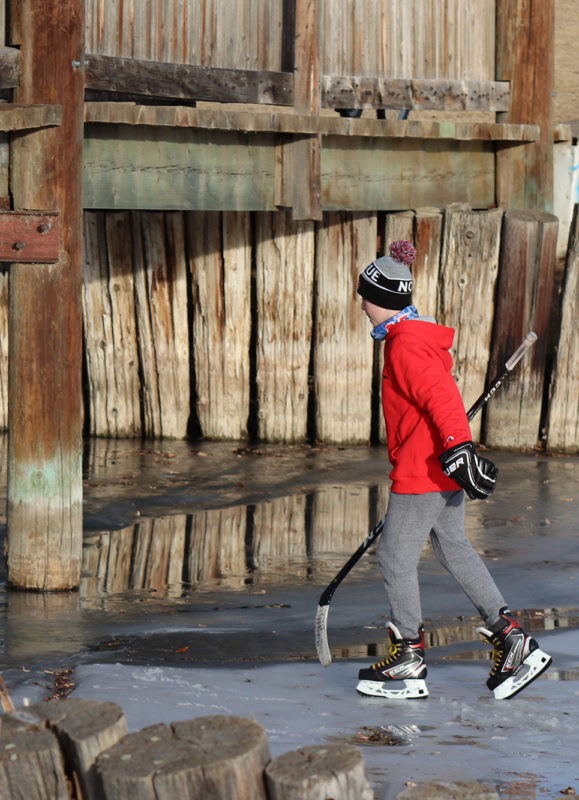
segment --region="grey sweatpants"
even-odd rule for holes
[[[435,492],[423,494],[400,494],[391,492],[383,530],[380,537],[377,553],[389,603],[391,619],[405,638],[416,638],[422,619],[418,573],[418,565],[422,550],[429,534],[436,557],[461,586],[488,626],[499,619],[499,609],[506,605],[499,590],[483,562],[466,537],[464,525],[465,507],[463,490],[447,492]]]

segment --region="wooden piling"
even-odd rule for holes
[[[344,744],[307,746],[280,756],[265,767],[269,800],[318,800],[322,798],[332,798],[332,800],[373,800],[374,794],[366,775],[363,757],[359,748]]]
[[[414,241],[417,251],[417,259],[412,267],[413,281],[413,302],[422,316],[429,316],[436,317],[439,286],[440,259],[442,247],[442,232],[443,216],[440,209],[427,207],[417,209],[415,213],[415,234]]]
[[[266,800],[263,771],[270,758],[269,747],[264,729],[256,723],[244,718],[215,716],[208,716],[189,721],[173,723],[170,728],[162,724],[154,725],[127,736],[118,744],[99,757],[97,764],[102,784],[101,800],[127,800],[138,796],[140,800],[196,800],[201,797],[207,800]]]
[[[445,216],[445,232],[440,270],[440,290],[437,314],[438,322],[456,329],[452,350],[453,358],[453,373],[466,408],[476,400],[485,384],[491,343],[493,319],[493,300],[498,271],[501,224],[503,213],[500,209],[481,212],[447,209]],[[480,416],[471,423],[472,438],[477,442],[480,437]]]
[[[136,213],[133,217],[133,243],[135,255],[135,288],[140,368],[142,376],[143,433],[152,438],[184,438],[187,434],[190,411],[190,373],[187,286],[187,266],[185,256],[185,234],[182,214],[178,213]]]
[[[81,187],[84,93],[83,63],[84,17],[82,0],[23,0],[19,5],[19,26],[21,50],[21,79],[14,98],[19,103],[62,105],[62,125],[14,134],[11,145],[11,188],[15,210],[30,209],[61,210],[62,220],[61,258],[55,265],[13,264],[10,271],[9,338],[9,439],[7,507],[9,583],[25,589],[60,590],[79,586],[82,533],[82,338],[81,285],[82,267],[82,202]]]
[[[504,214],[501,247],[499,276],[497,282],[492,351],[489,363],[489,373],[493,377],[503,371],[505,362],[523,340],[528,331],[534,330],[539,338],[532,351],[517,368],[517,372],[494,397],[485,409],[484,442],[490,446],[506,448],[534,447],[541,435],[540,426],[548,345],[549,320],[553,309],[554,275],[558,221],[555,216],[541,211],[511,210]]]
[[[127,734],[127,725],[125,717],[120,707],[113,703],[70,698],[65,702],[57,700],[37,704],[11,714],[11,725],[16,726],[22,731],[31,726],[44,726],[56,735],[67,766],[67,770],[80,789],[83,800],[101,800],[100,781],[95,770],[96,760],[99,755],[113,746]]]
[[[551,385],[547,432],[547,448],[573,452],[577,452],[579,445],[579,337],[577,333],[577,316],[579,312],[579,204],[576,203],[570,232],[561,303],[560,330],[556,352],[556,358],[551,381]]]
[[[314,288],[314,222],[293,222],[288,211],[266,212],[256,214],[256,273],[257,323],[256,362],[258,438],[267,441],[295,442],[303,440],[307,437],[309,388],[308,383],[312,327],[312,299]]]
[[[538,209],[551,212],[553,208],[553,123],[552,119],[554,0],[496,0],[495,52],[496,56],[495,80],[510,82],[510,111],[496,114],[499,122],[515,124],[532,124],[540,126],[540,140],[520,147],[512,147],[506,144],[498,144],[496,155],[496,203],[505,208],[521,208]]]
[[[127,732],[126,720],[120,707],[113,703],[68,698],[17,709],[1,717],[0,778],[0,796],[6,800],[15,800],[20,797],[48,800],[67,800],[71,797],[81,797],[85,800],[101,800],[100,780],[96,773],[96,759],[103,752],[114,746]]]
[[[294,82],[294,106],[296,114],[305,114],[319,117],[322,104],[320,78],[321,7],[319,0],[292,0],[295,9]],[[311,135],[296,137],[284,147],[290,158],[290,167],[285,174],[291,174],[290,198],[295,220],[307,219],[322,220],[321,183],[321,160],[322,138],[321,133],[317,132]]]
[[[3,716],[0,755],[0,796],[6,800],[13,800],[17,797],[25,797],[29,800],[70,800],[64,763],[56,736],[49,731],[40,729],[35,731],[11,729]],[[12,787],[17,787],[17,795]]]
[[[9,316],[8,312],[9,306],[8,298],[9,288],[9,276],[8,271],[4,269],[0,269],[0,341],[2,344],[0,348],[0,430],[7,430],[8,422],[8,393],[9,355],[8,340]]]
[[[360,307],[360,297],[356,293],[359,274],[376,257],[377,221],[375,214],[338,213],[325,214],[323,224],[317,229],[315,289],[317,297],[317,312],[314,324],[314,381],[316,396],[316,432],[319,440],[354,444],[370,440],[373,350],[369,324]]]
[[[134,294],[135,288],[130,217],[128,212],[121,213],[87,212],[85,216],[85,245],[83,295],[86,364],[88,388],[88,430],[92,436],[115,437],[134,437],[141,434],[139,362]]]
[[[419,784],[406,789],[398,795],[397,800],[498,800],[499,795],[495,789],[482,783],[465,781],[459,781],[454,783],[439,781],[420,782]]]
[[[201,433],[209,438],[237,439],[246,438],[250,398],[251,281],[250,215],[244,212],[214,212],[186,213],[187,242],[192,283],[193,317],[193,352],[195,368],[196,414]]]

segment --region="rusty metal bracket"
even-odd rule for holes
[[[37,263],[54,263],[59,260],[61,219],[60,212],[48,211],[9,211],[0,209],[0,262]]]

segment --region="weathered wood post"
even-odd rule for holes
[[[320,68],[320,7],[319,0],[294,0],[295,8],[295,55],[294,78],[294,105],[296,113],[315,116],[319,116],[321,107]],[[316,134],[295,137],[291,144],[292,159],[291,197],[293,209],[294,220],[308,219],[322,220],[321,191],[321,133]]]
[[[10,271],[9,343],[9,434],[7,506],[9,582],[20,588],[40,590],[60,590],[78,587],[80,576],[82,525],[82,393],[81,389],[82,343],[81,281],[82,269],[82,210],[83,68],[84,0],[20,0],[17,34],[21,50],[21,80],[14,99],[23,104],[62,104],[62,125],[13,135],[10,151],[11,190],[15,209],[45,209],[61,211],[62,231],[60,258],[56,264],[13,264]]]
[[[186,800],[226,800],[266,800],[264,769],[271,757],[265,731],[258,723],[244,718],[221,716],[205,716],[189,721],[175,722],[169,727],[163,724],[153,725],[126,736],[118,743],[99,756],[96,766],[102,785],[100,797],[104,800],[127,800],[138,797],[144,800],[172,800],[177,797]]]
[[[551,212],[553,205],[553,154],[552,99],[554,0],[496,0],[496,56],[495,81],[510,81],[511,107],[509,111],[496,114],[498,122],[540,125],[540,139],[516,148],[508,144],[498,145],[496,159],[496,204],[505,208],[532,208]]]
[[[345,744],[319,745],[305,747],[283,754],[266,766],[266,775],[269,800],[318,800],[322,798],[331,798],[335,800],[373,800],[374,794],[366,774],[363,756],[359,748]]]
[[[517,369],[516,379],[509,380],[485,410],[484,441],[489,446],[520,448],[534,446],[539,438],[548,343],[549,318],[552,310],[558,219],[545,211],[511,210],[505,213],[502,226],[500,264],[496,290],[496,298],[489,375],[498,374],[509,356],[523,339],[529,330],[535,331],[539,338],[532,352]]]
[[[0,796],[5,800],[25,796],[39,800],[67,800],[71,797],[81,797],[85,800],[99,800],[102,796],[100,779],[96,773],[96,761],[100,754],[117,744],[127,733],[127,724],[122,709],[114,703],[71,698],[63,700],[53,700],[18,709],[0,718],[2,742],[0,749]]]
[[[579,310],[579,204],[575,204],[572,224],[570,232],[562,294],[561,324],[556,354],[556,360],[551,381],[551,400],[549,405],[548,428],[548,449],[560,449],[570,452],[579,452],[579,337],[577,333],[576,321]]]

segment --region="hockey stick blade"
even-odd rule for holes
[[[315,621],[315,642],[318,658],[322,666],[326,667],[330,665],[332,660],[328,642],[327,631],[327,622],[329,611],[329,604],[324,605],[318,605]]]
[[[321,664],[326,667],[331,664],[331,655],[328,642],[327,625],[330,603],[334,593],[338,586],[362,556],[379,536],[383,527],[383,520],[381,520],[333,579],[321,595],[315,617],[315,642],[318,658]],[[467,417],[470,422],[488,401],[527,351],[531,348],[538,338],[536,332],[530,331],[517,349],[505,363],[505,371],[489,385],[467,412]]]
[[[329,666],[331,662],[327,632],[327,622],[330,602],[336,589],[352,568],[380,535],[384,523],[381,519],[376,526],[372,529],[364,541],[331,581],[320,597],[315,620],[315,645],[319,661],[324,666]]]

